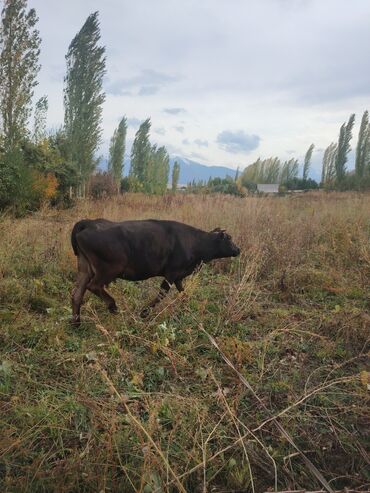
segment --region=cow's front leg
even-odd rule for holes
[[[146,307],[141,310],[140,315],[142,318],[146,318],[149,314],[151,309],[152,308],[158,304],[167,294],[171,287],[171,284],[166,280],[164,280],[161,284],[159,293],[158,294]]]
[[[178,291],[179,292],[183,292],[184,290],[183,284],[182,283],[182,279],[177,279],[179,280],[175,280],[175,285]]]

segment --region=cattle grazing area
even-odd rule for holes
[[[289,197],[234,197],[222,195],[187,195],[147,196],[135,193],[100,201],[83,200],[69,210],[45,209],[19,220],[5,215],[0,218],[0,491],[9,492],[252,492],[288,490],[319,490],[323,485],[318,475],[333,489],[369,489],[368,458],[365,451],[368,416],[369,375],[367,366],[370,319],[370,198],[369,194],[315,192]],[[114,221],[154,218],[179,221],[207,231],[224,228],[241,251],[238,257],[211,261],[184,280],[184,291],[171,290],[144,320],[139,313],[157,293],[163,277],[137,282],[118,280],[107,288],[117,303],[118,313],[110,313],[101,299],[86,292],[79,326],[71,326],[71,294],[77,275],[76,257],[70,243],[71,228],[80,219],[101,217]]]

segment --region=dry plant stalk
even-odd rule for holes
[[[132,414],[127,402],[128,401],[127,397],[119,393],[117,389],[109,377],[105,369],[102,368],[99,362],[95,362],[94,366],[101,375],[106,382],[112,394],[116,395],[116,396],[123,405],[126,412],[136,427],[142,431],[156,451],[162,460],[166,468],[171,474],[180,492],[187,493],[183,486],[178,477],[173,470],[168,462],[168,461],[161,450],[157,445],[151,436],[137,418]]]
[[[334,491],[326,480],[317,468],[299,448],[295,443],[289,434],[276,418],[272,418],[273,422],[279,430],[287,440],[297,451],[301,456],[305,463],[312,473],[326,489],[330,493],[334,493]],[[226,356],[222,351],[218,345],[215,339],[205,330],[202,324],[199,324],[200,331],[203,331],[213,345],[219,352],[224,361],[228,364],[228,366],[234,370],[238,376],[241,382],[248,388],[259,403],[267,412],[268,410],[265,405],[255,392],[249,383],[242,374],[238,371],[230,360]]]

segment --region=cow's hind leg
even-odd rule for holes
[[[167,294],[171,287],[171,284],[166,280],[164,280],[161,284],[159,293],[158,294],[145,308],[144,307],[140,313],[140,315],[143,319],[149,315],[151,308],[152,308],[158,304]]]
[[[106,305],[108,309],[111,313],[117,313],[118,309],[115,301],[113,297],[105,290],[103,286],[100,286],[94,283],[92,283],[88,285],[88,289],[102,300]]]
[[[81,305],[86,289],[88,283],[90,279],[90,275],[88,271],[79,271],[78,274],[76,283],[74,288],[72,292],[72,316],[71,323],[77,327],[80,323],[80,311]]]

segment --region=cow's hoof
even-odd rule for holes
[[[70,320],[70,325],[74,327],[79,327],[81,323],[80,318],[73,318],[71,319]]]
[[[108,309],[110,313],[115,314],[119,313],[118,312],[118,309],[116,305],[117,304],[111,304],[113,305],[109,305]]]
[[[144,319],[148,317],[150,313],[150,308],[146,307],[147,308],[142,309],[140,313],[140,317]]]

